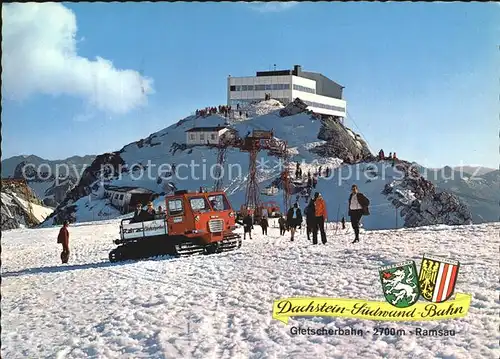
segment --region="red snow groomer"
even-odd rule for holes
[[[120,238],[113,242],[119,246],[109,253],[109,261],[114,262],[132,259],[138,259],[164,255],[184,256],[217,253],[236,250],[242,246],[241,236],[235,232],[235,214],[224,192],[192,192],[181,190],[165,197],[166,208],[164,213],[156,215],[155,219],[131,223],[130,219],[122,220],[120,226]]]

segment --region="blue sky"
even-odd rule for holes
[[[57,89],[61,81],[40,75],[40,84],[21,100],[2,99],[2,158],[23,154],[33,154],[50,159],[112,151],[170,125],[201,107],[222,104],[226,101],[227,75],[243,76],[270,69],[274,63],[283,70],[300,63],[304,70],[320,72],[343,85],[349,114],[346,124],[363,135],[374,152],[382,148],[387,152],[396,151],[399,157],[433,167],[468,164],[498,167],[499,77],[500,5],[492,3],[313,3],[270,6],[244,3],[71,3],[63,5],[73,11],[76,18],[77,55],[93,61],[97,56],[111,61],[114,68],[135,70],[153,80],[153,92],[144,106],[114,111],[87,103],[87,98]],[[85,78],[68,76],[71,66],[55,73],[66,79],[65,89],[78,85],[85,88]],[[15,54],[20,40],[13,35],[11,42]],[[42,81],[52,85],[50,92],[35,89],[48,87]],[[93,92],[87,88],[80,91],[86,94]],[[11,74],[14,83],[19,73]]]

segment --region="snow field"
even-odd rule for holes
[[[497,330],[499,325],[498,276],[497,252],[499,224],[454,227],[440,226],[415,229],[368,231],[363,233],[359,244],[351,245],[352,235],[340,230],[328,229],[328,245],[311,246],[302,232],[292,244],[288,234],[280,238],[278,229],[271,227],[267,238],[263,238],[257,225],[252,240],[246,240],[238,251],[216,255],[176,259],[166,258],[112,264],[107,261],[108,252],[114,247],[112,240],[117,237],[119,220],[70,226],[70,264],[61,265],[59,261],[60,246],[55,243],[59,228],[13,230],[4,234],[2,241],[2,355],[7,358],[308,358],[499,358]],[[272,319],[272,304],[275,299],[297,296],[317,296],[384,301],[378,275],[379,266],[414,259],[418,268],[424,252],[459,260],[461,264],[456,291],[474,295],[468,317],[448,321],[391,323],[327,317],[291,318],[288,325]],[[456,329],[456,337],[374,336],[291,336],[291,326],[318,328],[355,328],[371,330],[375,327],[443,329]]]

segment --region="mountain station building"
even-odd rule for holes
[[[298,98],[305,102],[308,106],[308,110],[324,115],[345,118],[347,113],[346,106],[346,101],[342,99],[344,87],[326,77],[320,73],[302,71],[301,65],[295,65],[293,70],[284,70],[256,72],[256,76],[244,77],[235,77],[229,76],[227,82],[227,104],[236,110],[237,105],[245,106],[251,103],[259,102],[264,100],[268,97],[277,100],[286,105]]]

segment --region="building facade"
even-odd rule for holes
[[[229,130],[226,126],[217,126],[215,127],[198,127],[192,128],[186,131],[186,145],[199,145],[214,144],[218,144],[221,136]]]
[[[301,66],[295,65],[293,70],[286,70],[257,72],[256,76],[248,77],[228,77],[227,90],[227,104],[235,108],[238,104],[242,106],[252,103],[261,101],[265,99],[267,94],[286,105],[298,97],[308,105],[308,109],[316,113],[344,118],[346,115],[346,101],[342,99],[343,91],[344,87],[329,79],[325,76],[319,73],[309,72],[302,71]]]

